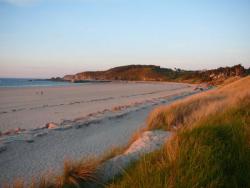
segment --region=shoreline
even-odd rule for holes
[[[117,84],[177,84],[196,85],[207,85],[207,83],[192,83],[184,82],[166,81],[138,81],[120,80],[89,80],[77,82],[64,81],[54,81],[47,79],[42,79],[37,82],[42,81],[49,81],[53,83],[59,83],[61,82],[62,84],[62,85],[32,85],[26,86],[28,85],[20,86],[0,86],[0,92],[1,90],[10,89],[44,89],[51,88],[70,87],[80,87],[89,84],[110,84],[108,83]],[[64,83],[69,83],[65,85],[64,86],[63,84]],[[34,80],[38,81],[35,79],[34,79]]]

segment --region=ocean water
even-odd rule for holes
[[[76,83],[64,82],[52,81],[39,79],[19,78],[0,78],[0,88],[7,87],[40,87],[57,86],[61,86],[76,85],[85,84],[83,83]]]

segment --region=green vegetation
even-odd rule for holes
[[[77,82],[87,80],[113,80],[136,81],[167,81],[176,82],[197,83],[201,83],[205,82],[213,85],[217,85],[222,83],[229,78],[234,77],[240,77],[245,76],[249,71],[240,65],[236,65],[231,67],[227,67],[210,70],[198,71],[192,71],[177,69],[161,68],[160,66],[148,65],[128,65],[126,66],[117,67],[104,71],[95,71],[83,72],[73,75],[67,75],[62,78],[62,80]],[[54,78],[55,81],[59,78]]]
[[[116,188],[125,187],[181,187],[189,188],[210,187],[250,187],[250,94],[248,90],[245,86],[250,83],[250,77],[247,78],[219,89],[211,93],[202,94],[186,100],[176,103],[169,107],[158,109],[157,113],[153,112],[149,121],[149,129],[159,128],[168,130],[171,128],[169,122],[181,125],[174,135],[165,145],[160,151],[154,152],[143,157],[136,163],[129,167],[124,175],[106,187]],[[216,107],[222,107],[213,114],[211,110],[205,111],[205,106],[210,103]],[[202,117],[196,117],[202,114]],[[168,120],[167,116],[171,116]],[[191,118],[186,117],[191,115]],[[152,121],[155,121],[152,126]],[[170,114],[171,109],[173,110]]]
[[[250,102],[246,105],[242,106],[238,109],[230,110],[228,112],[216,115],[208,119],[198,123],[194,128],[182,130],[175,135],[169,143],[161,150],[145,156],[137,163],[130,167],[122,178],[107,187],[185,187],[189,188],[200,187],[250,187],[250,159],[249,136],[248,126],[249,124]]]

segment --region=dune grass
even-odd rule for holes
[[[220,87],[215,90],[213,90],[195,95],[182,100],[180,100],[170,105],[157,108],[151,112],[148,118],[147,123],[147,129],[150,130],[155,129],[172,130],[183,126],[187,126],[191,125],[195,122],[200,120],[210,115],[212,115],[227,109],[231,106],[236,106],[239,100],[250,94],[250,89],[247,88],[250,86],[250,77],[248,76],[230,84]]]
[[[148,129],[158,129],[173,130],[173,126],[177,128],[174,135],[166,143],[162,149],[144,156],[137,162],[131,165],[126,171],[122,177],[118,178],[107,187],[111,188],[130,187],[175,187],[179,188],[222,187],[250,187],[250,93],[249,95],[250,78],[248,77],[241,80],[209,92],[204,93],[175,103],[168,107],[162,107],[156,110],[150,115],[148,123]]]

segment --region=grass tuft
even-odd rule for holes
[[[62,175],[57,177],[56,179],[57,179],[56,183],[58,187],[73,188],[79,188],[83,186],[86,182],[95,182],[97,181],[96,174],[97,165],[96,160],[88,160],[83,162],[81,161],[77,162],[69,161],[65,161],[64,163],[64,167]]]

